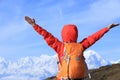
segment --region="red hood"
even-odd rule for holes
[[[62,38],[63,42],[77,42],[78,34],[78,30],[76,26],[77,25],[71,24],[67,24],[69,25],[65,25],[62,30]]]

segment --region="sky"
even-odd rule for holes
[[[44,54],[47,55],[53,55],[57,53],[55,51],[48,46],[44,40],[40,35],[36,33],[32,26],[27,23],[24,19],[25,15],[35,19],[36,23],[38,24],[51,33],[60,40],[62,41],[61,36],[61,32],[63,25],[71,23],[77,25],[79,32],[78,42],[97,31],[107,26],[112,23],[120,23],[120,0],[0,0],[0,56],[10,60],[16,60],[22,57],[31,56],[39,56]],[[112,29],[107,33],[97,42],[87,50],[93,50],[100,54],[101,56],[110,61],[115,61],[120,59],[120,47],[119,43],[120,39],[119,33],[120,35],[120,26],[119,26]]]

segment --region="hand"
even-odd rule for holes
[[[31,17],[25,16],[25,20],[30,24],[33,26],[35,26],[36,22],[35,24],[35,20],[30,18]]]
[[[119,26],[120,24],[113,24],[115,23],[111,24],[107,27],[110,29],[114,27]]]

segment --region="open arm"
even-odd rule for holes
[[[81,41],[80,43],[83,45],[84,49],[86,49],[92,45],[101,38],[102,38],[104,34],[108,32],[110,29],[120,25],[120,24],[111,24],[106,27],[102,29],[91,35]]]
[[[44,29],[40,26],[35,23],[35,19],[31,19],[30,17],[26,16],[25,15],[25,20],[31,25],[32,25],[36,32],[42,36],[43,36],[44,39],[50,47],[51,47],[58,53],[61,47],[62,43],[63,42],[61,42],[50,33],[46,30]]]

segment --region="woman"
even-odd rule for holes
[[[36,24],[35,20],[30,18],[31,17],[25,16],[25,20],[31,25],[32,25],[35,31],[42,36],[43,36],[43,37],[47,44],[57,52],[59,61],[58,64],[59,70],[61,70],[62,65],[63,67],[62,63],[64,59],[63,60],[64,52],[64,48],[66,43],[77,43],[81,45],[82,46],[82,50],[81,54],[84,55],[82,54],[83,52],[84,51],[92,45],[98,40],[107,32],[112,28],[117,26],[120,24],[111,24],[104,28],[91,35],[79,42],[77,42],[78,34],[78,30],[76,26],[77,25],[72,24],[68,24],[64,26],[61,33],[62,39],[64,41],[61,41],[57,38],[55,37],[50,33],[46,30],[42,28],[42,27],[37,24]],[[79,75],[81,76],[73,77],[75,78],[69,76],[69,77],[64,76],[62,72],[59,71],[56,79],[59,80],[84,80],[87,74],[87,72],[86,68],[83,68],[82,70],[81,68],[82,74]]]

